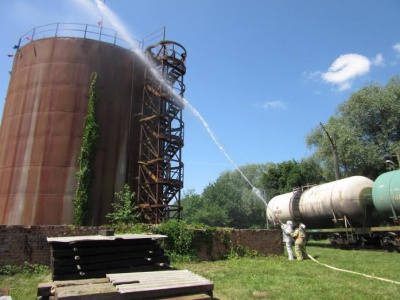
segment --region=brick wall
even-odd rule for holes
[[[235,245],[240,245],[256,251],[261,254],[267,255],[274,254],[278,255],[283,254],[283,247],[282,234],[280,230],[234,230],[232,233],[232,243]]]
[[[39,264],[50,265],[50,246],[45,238],[50,237],[73,236],[97,235],[100,229],[96,227],[53,226],[14,226],[0,225],[0,266],[9,265],[20,265],[27,261],[33,264]],[[226,231],[221,231],[225,236],[224,243],[219,236],[214,236],[212,241],[205,241],[200,238],[196,244],[196,249],[200,260],[214,260],[222,257],[231,251],[231,246],[235,251],[241,246],[265,255],[274,254],[278,255],[283,254],[283,249],[282,238],[280,230],[240,230],[234,229],[227,234]]]
[[[234,229],[228,233],[223,229],[217,231],[213,237],[212,241],[209,241],[199,238],[195,246],[200,260],[216,260],[222,258],[233,250],[238,252],[249,251],[247,250],[254,251],[262,255],[283,255],[283,248],[282,235],[280,230],[252,230]]]
[[[97,234],[99,228],[95,227],[85,227],[63,226],[14,226],[0,225],[0,266],[7,265],[21,265],[26,261],[33,264],[37,263],[46,265],[50,265],[50,246],[45,238],[49,237],[71,236],[80,235],[90,235]]]

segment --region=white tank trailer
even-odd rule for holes
[[[400,216],[400,170],[382,173],[374,182],[366,177],[355,176],[320,185],[306,186],[296,189],[292,192],[274,197],[269,202],[267,206],[267,217],[271,223],[284,222],[291,220],[297,223],[306,223],[308,233],[312,235],[314,239],[330,237],[332,245],[342,247],[381,247],[390,251],[396,250],[400,253],[400,228],[399,224]]]
[[[372,191],[373,181],[363,176],[355,176],[343,179],[319,185],[302,187],[292,192],[276,196],[269,201],[267,208],[267,217],[270,222],[275,223],[279,220],[283,222],[291,220],[297,223],[306,223],[307,229],[320,228],[332,228],[337,227],[339,223],[343,223],[347,220],[348,224],[352,226],[370,226],[366,223],[370,218],[366,217],[373,209]]]

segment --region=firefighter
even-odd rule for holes
[[[303,260],[307,259],[306,247],[306,240],[307,236],[305,230],[306,226],[304,224],[300,223],[298,228],[291,234],[292,236],[295,240],[295,250],[297,258],[297,260]]]

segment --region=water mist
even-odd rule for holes
[[[133,39],[126,28],[116,15],[107,7],[103,1],[99,0],[87,0],[84,5],[86,10],[88,6],[88,1],[99,10],[104,20],[108,22],[122,37],[138,55],[152,73],[163,85],[170,93],[170,94],[175,96],[175,100],[181,102],[183,106],[188,107],[193,114],[200,120],[211,138],[217,147],[221,152],[252,188],[252,192],[259,198],[260,198],[267,207],[268,205],[263,196],[261,191],[252,185],[252,184],[239,168],[220,143],[208,124],[199,112],[183,97],[177,95],[171,86],[165,81],[160,72],[154,68],[142,50],[138,48],[138,43]],[[82,4],[83,0],[75,0]]]

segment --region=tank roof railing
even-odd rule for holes
[[[35,40],[39,40],[47,38],[58,37],[72,37],[95,40],[108,43],[113,45],[122,47],[130,50],[134,50],[130,44],[125,40],[119,37],[118,36],[118,32],[112,29],[101,26],[87,24],[73,23],[53,23],[45,25],[39,26],[32,29],[20,37],[18,44],[18,48],[22,47],[23,45]],[[134,39],[137,44],[137,48],[143,50],[143,42]]]
[[[144,37],[143,38],[141,44],[144,51],[145,46],[150,45],[155,40],[159,40],[161,37],[161,39],[163,42],[166,38],[166,27],[164,26],[154,32]]]

